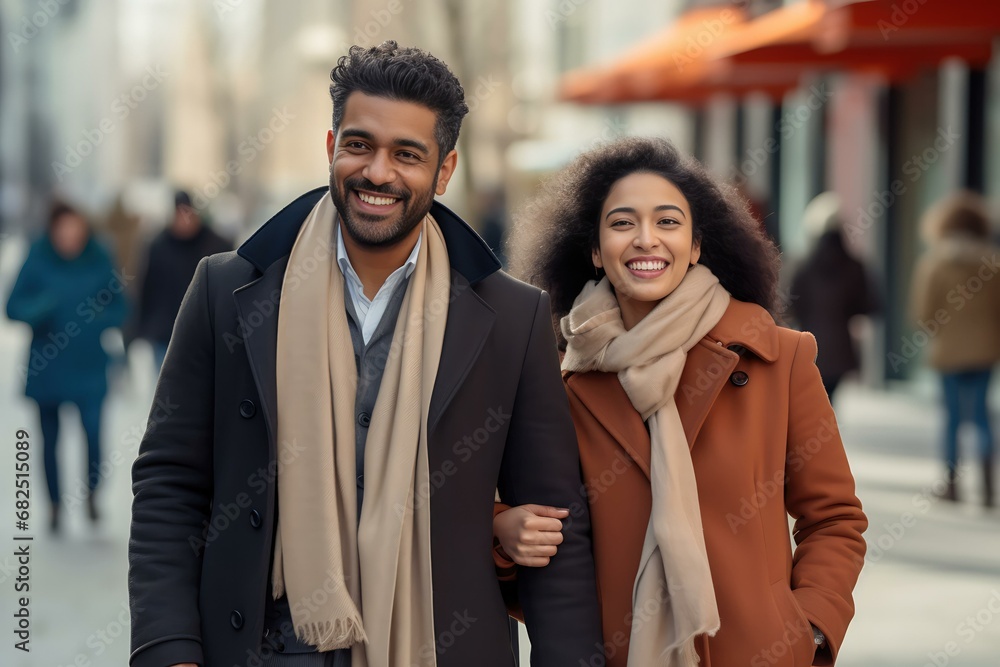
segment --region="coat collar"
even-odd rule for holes
[[[733,299],[719,323],[689,352],[675,398],[689,447],[693,447],[707,415],[745,350],[768,363],[776,362],[779,348],[777,326],[769,313],[758,305]],[[650,438],[639,414],[634,408],[615,373],[590,372],[579,374],[568,374],[566,380],[567,388],[584,406],[635,462],[648,478],[650,461]]]
[[[322,186],[302,195],[286,206],[269,220],[238,248],[237,254],[251,263],[262,274],[276,261],[289,255],[302,225],[316,204],[328,192],[328,186]],[[440,227],[448,250],[451,267],[465,278],[470,285],[474,285],[501,268],[500,262],[486,244],[467,223],[444,205],[434,200],[430,212]]]
[[[765,362],[772,363],[777,360],[779,346],[778,339],[778,328],[773,318],[767,310],[757,304],[731,299],[730,304],[718,324],[706,336],[717,344],[729,349],[740,348],[748,350]]]

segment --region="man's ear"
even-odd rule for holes
[[[328,162],[332,164],[334,152],[336,141],[336,136],[332,128],[328,130],[326,138],[326,147],[328,158]]]
[[[452,149],[445,157],[439,169],[437,179],[435,194],[439,196],[445,194],[449,182],[455,171],[457,165],[458,155],[456,150]]]

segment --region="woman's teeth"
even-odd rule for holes
[[[637,261],[635,262],[630,262],[625,265],[632,270],[647,271],[654,271],[666,269],[667,263],[664,261]]]

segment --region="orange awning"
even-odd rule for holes
[[[974,0],[925,1],[873,0],[831,2],[807,0],[772,11],[751,21],[734,20],[697,53],[681,48],[690,44],[691,30],[710,10],[699,10],[700,17],[687,14],[669,29],[606,67],[571,72],[563,78],[562,98],[585,103],[609,103],[660,99],[698,103],[721,91],[739,95],[757,90],[777,97],[798,85],[806,72],[841,70],[876,72],[891,80],[900,80],[950,57],[959,57],[974,66],[983,66],[992,57],[992,41],[1000,32],[1000,3],[981,3]]]

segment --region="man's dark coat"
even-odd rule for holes
[[[163,667],[188,661],[211,667],[257,664],[270,576],[276,515],[276,398],[275,357],[278,307],[289,253],[302,223],[327,187],[304,194],[276,215],[237,250],[202,260],[184,299],[157,387],[148,427],[133,469],[134,504],[129,549],[129,589],[133,620],[131,662],[136,667]],[[533,648],[532,665],[576,667],[600,655],[601,634],[587,512],[574,429],[561,381],[547,295],[502,273],[498,261],[472,229],[437,202],[431,211],[444,233],[452,268],[452,292],[441,359],[428,415],[430,492],[418,493],[417,502],[430,502],[436,654],[439,667],[508,667],[513,664],[505,606],[491,556],[494,490],[509,504],[537,503],[571,508],[558,556],[545,568],[524,568],[516,583]]]

